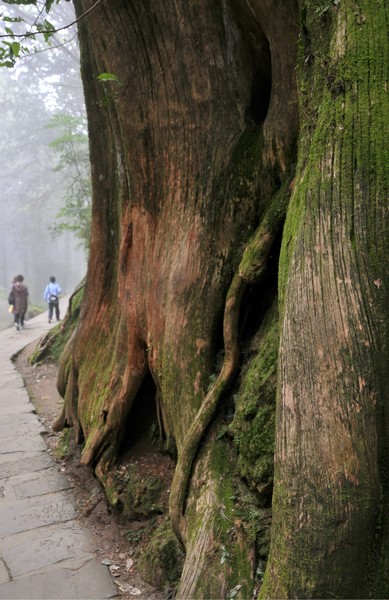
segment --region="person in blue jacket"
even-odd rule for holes
[[[56,278],[52,275],[48,284],[46,285],[44,293],[44,298],[48,304],[48,320],[50,324],[53,317],[53,312],[55,312],[55,315],[58,322],[60,320],[59,297],[62,291],[60,285],[56,282]]]

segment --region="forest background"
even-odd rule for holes
[[[30,293],[30,307],[44,307],[43,290],[50,276],[55,274],[65,293],[70,293],[85,275],[89,232],[82,229],[89,226],[90,200],[90,173],[84,97],[80,75],[79,52],[76,30],[74,26],[54,34],[47,45],[44,38],[33,40],[33,51],[18,60],[13,68],[0,68],[0,120],[2,133],[0,143],[3,160],[0,178],[0,328],[8,327],[12,321],[8,315],[7,293],[13,278],[18,272],[23,274]],[[14,18],[24,18],[26,23],[33,23],[38,11],[35,6],[1,4],[2,12]],[[58,4],[50,17],[57,28],[68,24],[75,20],[73,3],[63,2]],[[27,28],[25,23],[7,23],[16,30]]]

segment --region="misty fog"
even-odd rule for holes
[[[79,69],[79,57],[75,25],[55,35],[49,48],[43,45],[30,55],[20,59],[14,68],[0,68],[0,109],[2,166],[0,176],[0,329],[12,325],[12,316],[8,312],[8,292],[15,274],[23,274],[30,293],[30,305],[39,305],[46,308],[43,298],[44,288],[51,275],[55,275],[65,294],[70,294],[85,275],[87,256],[73,232],[65,231],[54,237],[52,231],[57,215],[64,205],[72,175],[64,165],[61,170],[55,170],[60,158],[49,145],[64,134],[59,128],[48,126],[56,115],[62,115],[85,119],[84,101]],[[58,28],[75,20],[73,5],[67,2],[53,6],[50,15],[51,22]],[[1,13],[14,16],[27,15],[27,20],[33,21],[32,7],[13,6],[0,2]],[[19,23],[19,28],[26,29],[26,24]],[[88,158],[86,142],[86,163]]]

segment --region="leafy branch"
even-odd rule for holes
[[[59,158],[55,170],[65,172],[67,183],[64,190],[65,198],[65,203],[56,215],[55,222],[50,227],[53,237],[60,235],[66,231],[72,231],[79,240],[84,249],[88,253],[90,233],[91,211],[91,188],[88,139],[84,117],[60,114],[52,118],[49,127],[58,129],[62,132],[60,136],[49,145]]]
[[[4,26],[5,33],[0,33],[0,67],[13,67],[17,59],[23,56],[30,54],[30,48],[17,40],[20,39],[23,41],[30,40],[36,40],[38,35],[43,36],[44,44],[50,44],[51,39],[54,34],[68,29],[82,20],[95,9],[103,0],[96,0],[93,5],[77,18],[64,26],[56,27],[46,18],[41,22],[37,20],[30,26],[30,31],[25,31],[21,33],[17,33],[9,24],[16,23],[24,23],[28,25],[23,17],[11,17],[0,13],[0,21],[9,25]],[[12,5],[35,6],[39,5],[39,0],[1,0],[6,4]],[[43,7],[40,10],[39,16],[44,12],[48,15],[51,8],[54,3],[58,4],[60,0],[45,0]]]

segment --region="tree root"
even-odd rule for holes
[[[48,355],[49,357],[51,347],[58,336],[61,335],[66,328],[68,323],[72,317],[73,313],[73,299],[85,285],[82,281],[69,298],[68,305],[65,317],[61,324],[60,328],[54,330],[50,330],[44,337],[40,339],[36,348],[30,359],[30,364],[36,364],[44,360]]]
[[[211,420],[219,400],[224,391],[231,382],[239,363],[238,329],[241,301],[247,285],[258,281],[265,271],[270,250],[277,235],[284,222],[289,196],[286,183],[278,191],[274,196],[260,224],[245,250],[237,272],[233,278],[228,291],[225,305],[223,327],[224,350],[225,350],[223,366],[216,380],[207,394],[197,413],[180,449],[171,488],[169,500],[169,509],[172,527],[175,534],[185,550],[187,538],[187,525],[184,513],[184,505],[192,466],[202,437]]]

